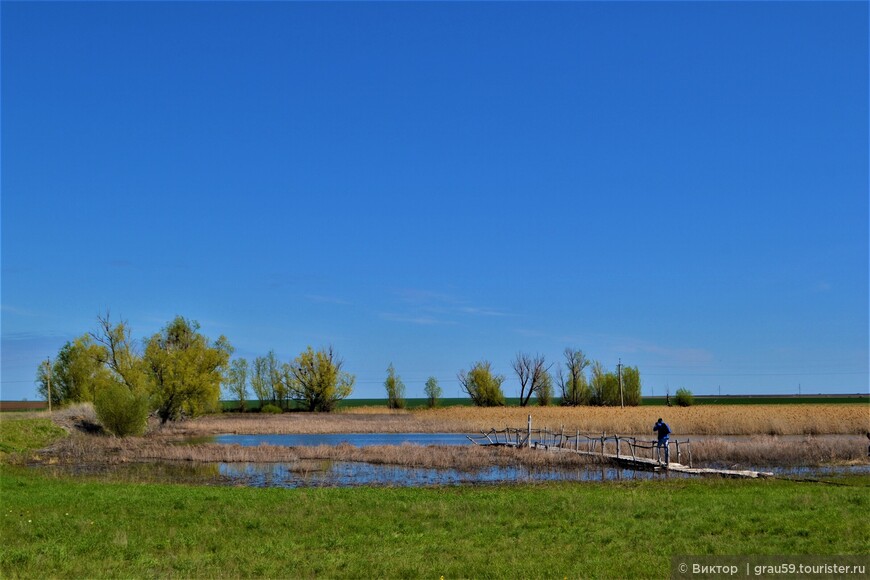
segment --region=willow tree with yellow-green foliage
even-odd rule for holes
[[[461,387],[469,396],[475,405],[481,407],[504,406],[505,398],[501,386],[505,379],[503,375],[497,375],[492,372],[492,367],[489,361],[484,360],[476,362],[468,372],[460,371],[457,375]]]
[[[50,393],[52,405],[58,406],[69,403],[95,402],[97,391],[113,382],[111,373],[104,363],[107,357],[107,351],[104,346],[95,342],[91,336],[86,334],[64,344],[57,354],[53,362],[49,365],[44,362],[39,365],[37,372],[38,394],[47,401]]]
[[[334,410],[338,402],[351,394],[355,380],[354,376],[342,370],[343,360],[337,357],[331,347],[314,351],[310,346],[291,362],[283,366],[286,385],[291,398],[304,410],[328,412]]]
[[[213,342],[199,332],[199,323],[178,316],[160,332],[152,336],[146,345],[143,360],[149,377],[153,403],[162,422],[176,419],[183,413],[189,416],[218,411],[221,382],[233,350],[226,338],[222,336]]]

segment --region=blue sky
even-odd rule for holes
[[[35,398],[35,367],[67,340],[95,328],[96,315],[106,309],[129,321],[137,338],[149,337],[177,314],[199,321],[206,335],[227,335],[239,356],[251,358],[273,349],[286,361],[308,346],[334,345],[358,380],[354,397],[382,396],[385,371],[391,361],[414,397],[430,374],[439,378],[446,396],[459,396],[456,372],[486,358],[507,377],[506,394],[518,391],[509,364],[516,351],[539,352],[556,362],[569,345],[614,368],[618,360],[640,367],[645,395],[685,386],[697,393],[868,392],[868,4],[859,3],[31,3],[2,2],[2,399]]]

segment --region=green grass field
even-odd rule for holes
[[[784,481],[678,480],[607,483],[421,488],[270,489],[131,483],[108,483],[84,478],[50,477],[35,469],[0,463],[2,497],[0,571],[3,578],[72,577],[313,577],[662,577],[668,575],[671,555],[734,554],[865,554],[870,540],[870,524],[865,516],[870,505],[870,481],[865,477],[849,478],[841,485]],[[0,433],[3,445],[20,453],[40,447],[60,433],[46,434],[40,419],[4,419]]]
[[[260,489],[203,487],[157,484],[114,484],[46,478],[19,468],[2,468],[3,509],[0,566],[3,577],[231,576],[290,577],[316,576],[337,577],[662,577],[668,574],[671,554],[865,554],[870,536],[866,514],[870,504],[869,488],[774,481],[685,480],[603,484],[435,488]]]

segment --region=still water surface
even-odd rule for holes
[[[228,463],[219,465],[220,474],[239,483],[255,487],[321,487],[386,486],[409,487],[444,485],[547,482],[560,481],[613,481],[642,479],[679,478],[684,476],[616,468],[608,466],[587,466],[569,469],[514,467],[488,467],[469,472],[450,469],[416,468],[364,463],[329,461],[309,471],[300,471],[297,466],[291,470],[287,464],[249,463]]]

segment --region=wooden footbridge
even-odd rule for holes
[[[598,435],[581,434],[579,430],[572,434],[566,434],[563,427],[558,433],[547,429],[532,429],[530,415],[526,429],[506,427],[502,430],[493,429],[478,436],[468,436],[469,440],[478,445],[503,446],[559,453],[572,453],[609,462],[626,468],[649,471],[666,471],[691,475],[739,478],[756,478],[773,477],[773,473],[747,470],[738,470],[692,467],[691,441],[673,439],[668,442],[669,458],[677,461],[663,462],[664,449],[654,440],[644,440],[629,436],[609,435],[605,433]],[[688,466],[682,463],[684,453],[688,461]]]

